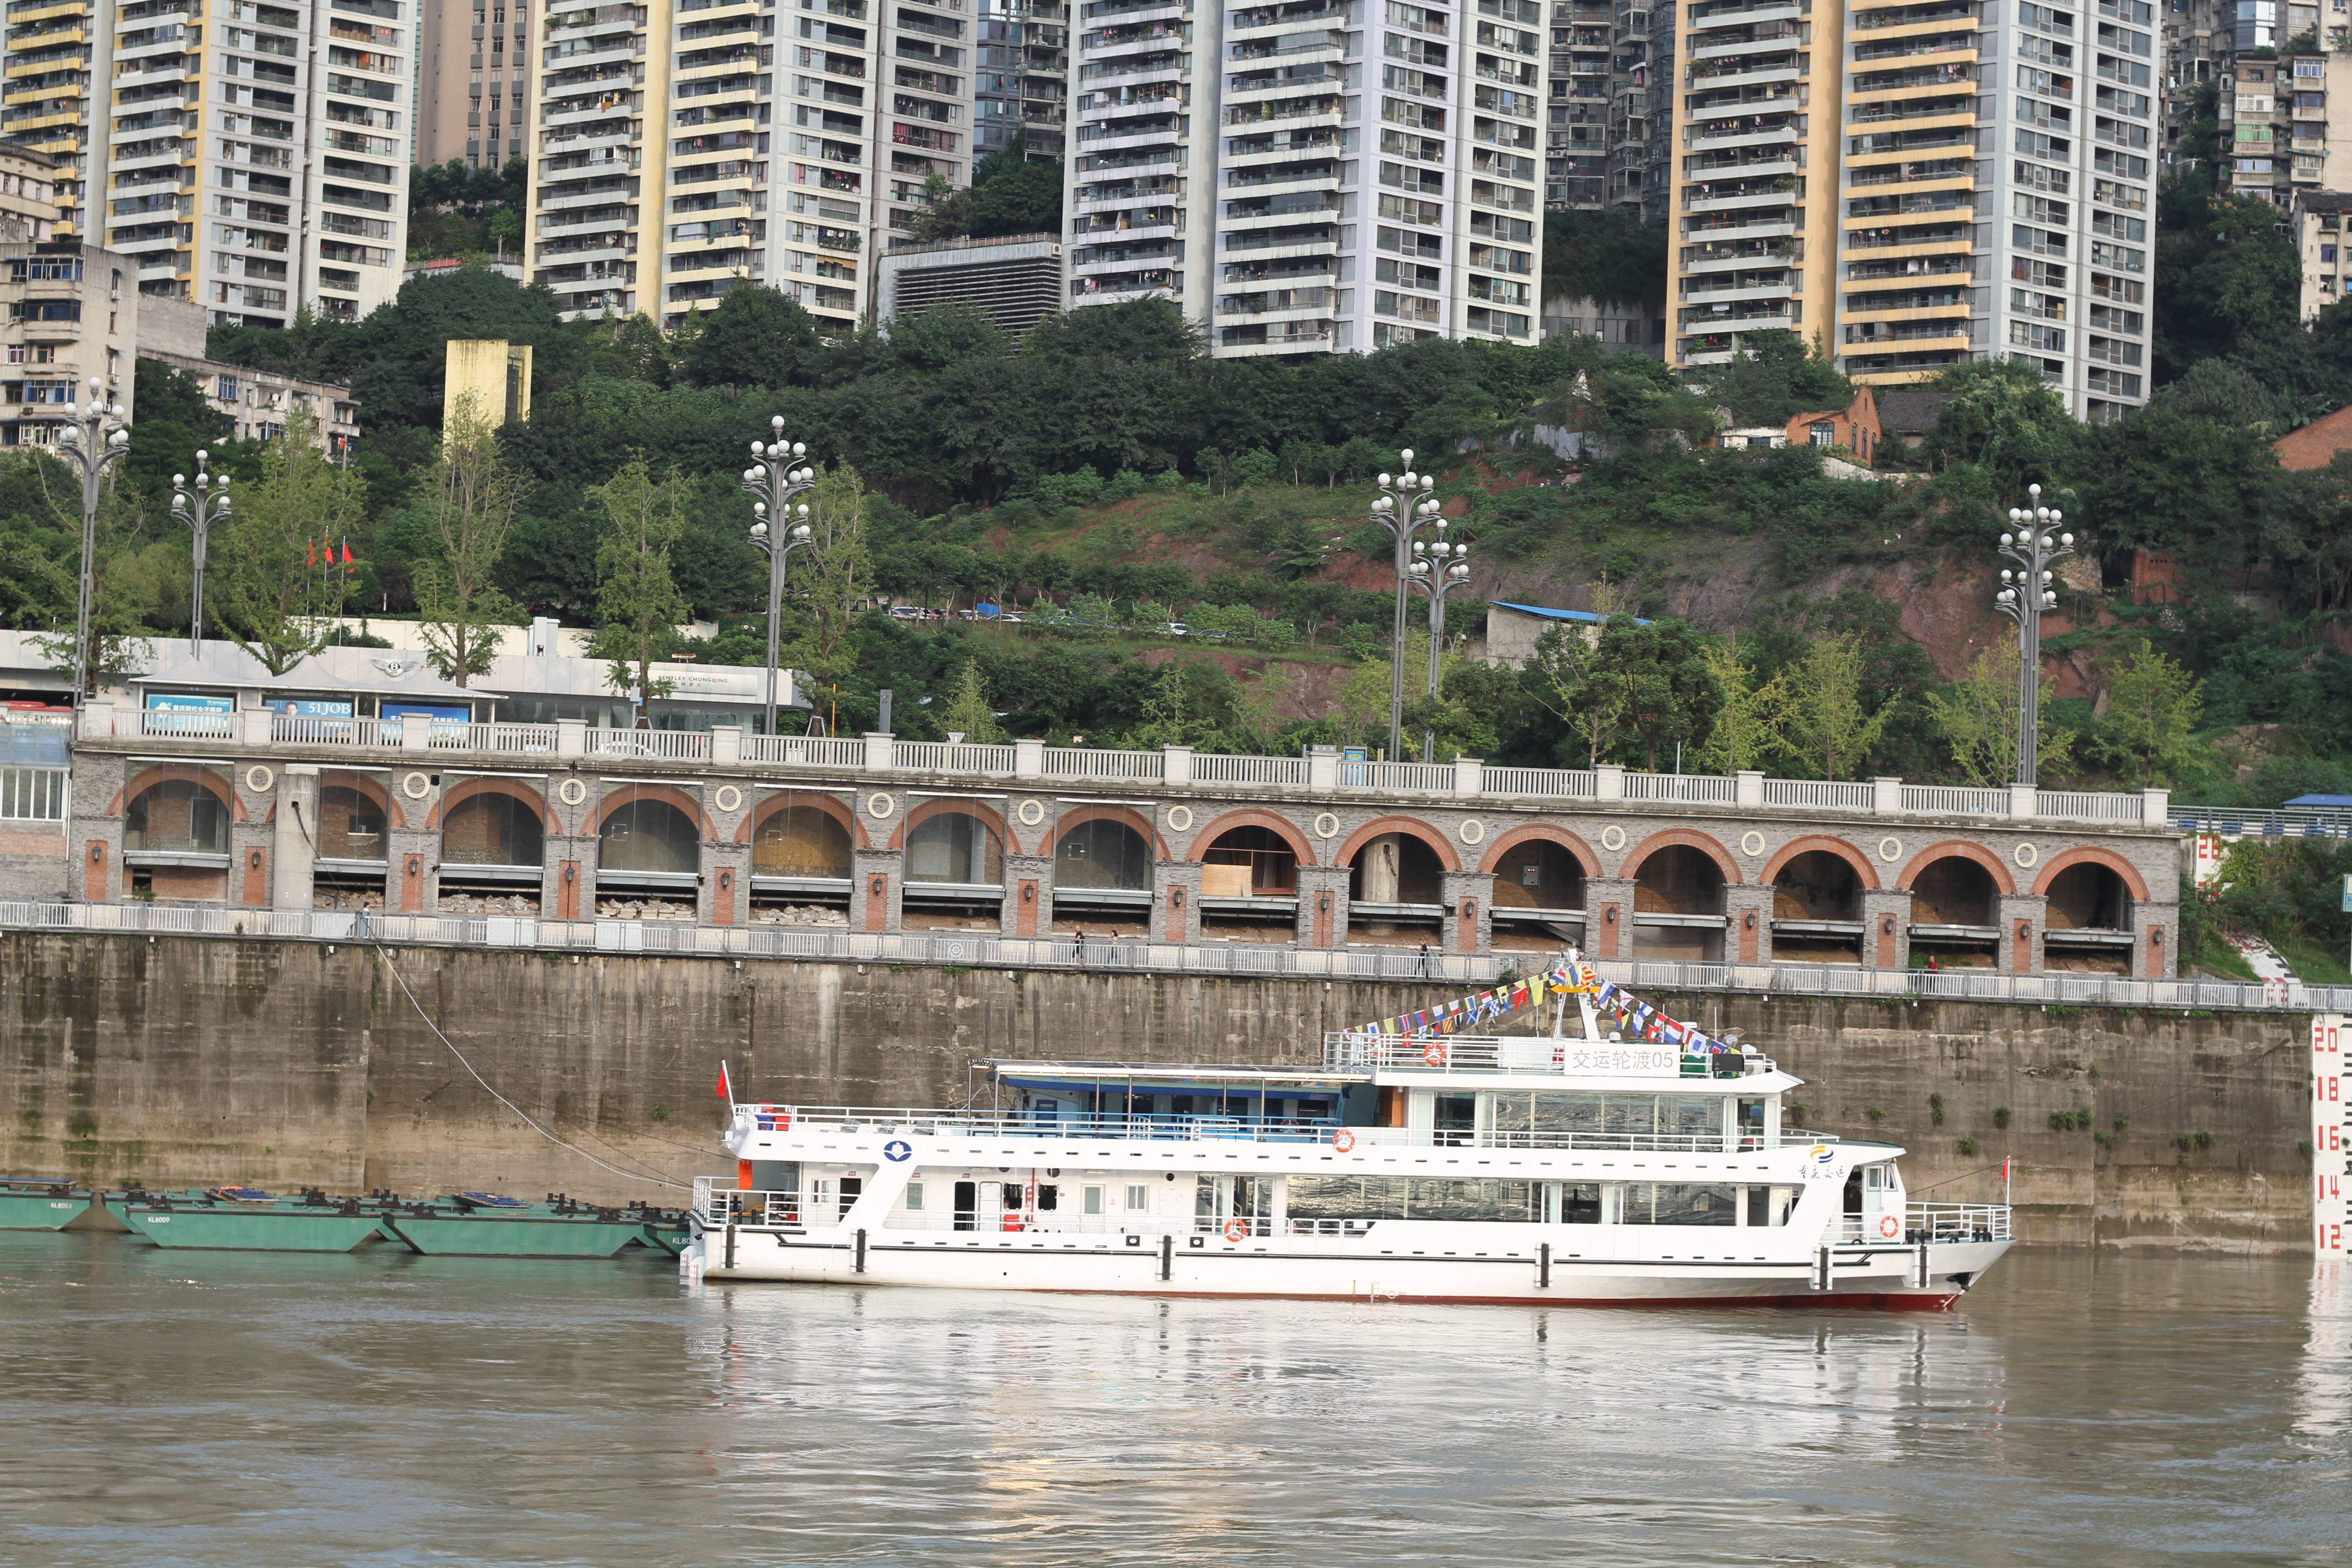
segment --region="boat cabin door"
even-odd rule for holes
[[[1236,1222],[1246,1227],[1245,1234],[1260,1237],[1272,1234],[1274,1178],[1240,1175],[1214,1176],[1203,1174],[1197,1178],[1195,1229],[1231,1234]]]
[[[953,1228],[959,1231],[994,1231],[1001,1228],[1007,1205],[1005,1194],[1010,1188],[1013,1206],[1017,1213],[1022,1189],[1018,1184],[986,1181],[959,1180],[953,1184]]]

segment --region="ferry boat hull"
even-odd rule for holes
[[[1624,1307],[1768,1305],[1935,1310],[1948,1308],[2008,1250],[2006,1239],[1831,1247],[1824,1280],[1821,1257],[1805,1263],[1712,1258],[1590,1261],[1570,1257],[1579,1237],[1534,1238],[1514,1251],[1457,1256],[1398,1256],[1305,1237],[1228,1242],[1221,1237],[1172,1237],[1173,1247],[1123,1245],[1124,1239],[1015,1234],[943,1240],[919,1233],[786,1232],[752,1226],[698,1225],[680,1264],[688,1274],[710,1279],[1203,1298],[1274,1299],[1453,1304]]]

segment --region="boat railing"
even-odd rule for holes
[[[1907,1203],[1899,1220],[1891,1210],[1875,1216],[1852,1213],[1840,1214],[1830,1224],[1824,1238],[1833,1243],[1853,1245],[1883,1244],[1916,1245],[1925,1242],[2007,1241],[2011,1238],[2010,1205],[1940,1203]],[[1886,1227],[1889,1219],[1896,1220],[1893,1229]]]
[[[1838,1142],[1836,1135],[1786,1129],[1775,1139],[1752,1131],[1649,1132],[1597,1129],[1471,1129],[1344,1126],[1329,1120],[1208,1114],[1059,1113],[1046,1118],[1031,1111],[859,1108],[743,1103],[735,1108],[739,1133],[810,1131],[884,1139],[941,1138],[1097,1139],[1108,1141],[1225,1142],[1327,1146],[1342,1154],[1360,1147],[1467,1148],[1571,1151],[1740,1153]]]
[[[737,1189],[719,1186],[712,1177],[695,1177],[693,1210],[705,1223],[712,1226],[737,1225],[789,1229],[803,1226],[802,1196],[796,1192]]]
[[[1650,1076],[1671,1071],[1680,1078],[1737,1078],[1774,1071],[1772,1059],[1752,1053],[1685,1054],[1676,1044],[1638,1041],[1596,1041],[1540,1036],[1394,1035],[1366,1031],[1330,1031],[1324,1036],[1322,1066],[1328,1071],[1384,1068],[1444,1072],[1589,1076],[1615,1074]]]

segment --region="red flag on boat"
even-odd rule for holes
[[[726,1062],[722,1059],[719,1076],[717,1084],[716,1094],[723,1100],[732,1103],[731,1083]]]

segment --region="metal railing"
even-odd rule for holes
[[[704,761],[710,755],[711,737],[709,731],[601,729],[584,731],[587,755],[601,757],[637,758],[664,761]]]
[[[2011,803],[2009,790],[2002,788],[1936,786],[1906,784],[1901,788],[1900,802],[1904,811],[1939,815],[1976,815],[2008,816]]]
[[[1379,1068],[1521,1074],[1673,1074],[1693,1078],[1734,1078],[1771,1071],[1774,1064],[1767,1057],[1727,1054],[1685,1057],[1678,1045],[1633,1041],[1600,1042],[1542,1036],[1394,1035],[1363,1031],[1329,1031],[1324,1035],[1322,1061],[1326,1070],[1363,1070]]]
[[[1016,749],[1010,744],[898,742],[896,745],[896,763],[898,767],[934,773],[962,772],[997,777],[1013,776]]]
[[[1075,748],[1045,747],[1042,754],[1045,777],[1119,782],[1150,782],[1164,779],[1165,753],[1157,752],[1099,750]]]
[[[1224,754],[1196,754],[1192,759],[1193,778],[1198,782],[1265,786],[1298,786],[1305,783],[1303,760],[1299,759]]]
[[[1912,1203],[1906,1205],[1905,1239],[1912,1243],[2012,1240],[2011,1205],[2003,1204]]]
[[[1597,795],[1597,774],[1590,771],[1515,767],[1491,767],[1484,770],[1485,793],[1492,795],[1533,798],[1589,799]]]
[[[740,741],[740,755],[746,763],[793,764],[829,767],[862,767],[866,758],[864,741],[855,738],[745,735]]]
[[[2227,838],[2252,837],[2268,838],[2304,837],[2313,838],[2352,837],[2352,812],[2338,808],[2284,807],[2272,810],[2201,806],[2174,807],[2172,815],[2175,826],[2182,835],[2207,834]]]
[[[1874,807],[1874,787],[1868,782],[1767,780],[1764,785],[1764,804],[1774,806],[1869,812]]]

